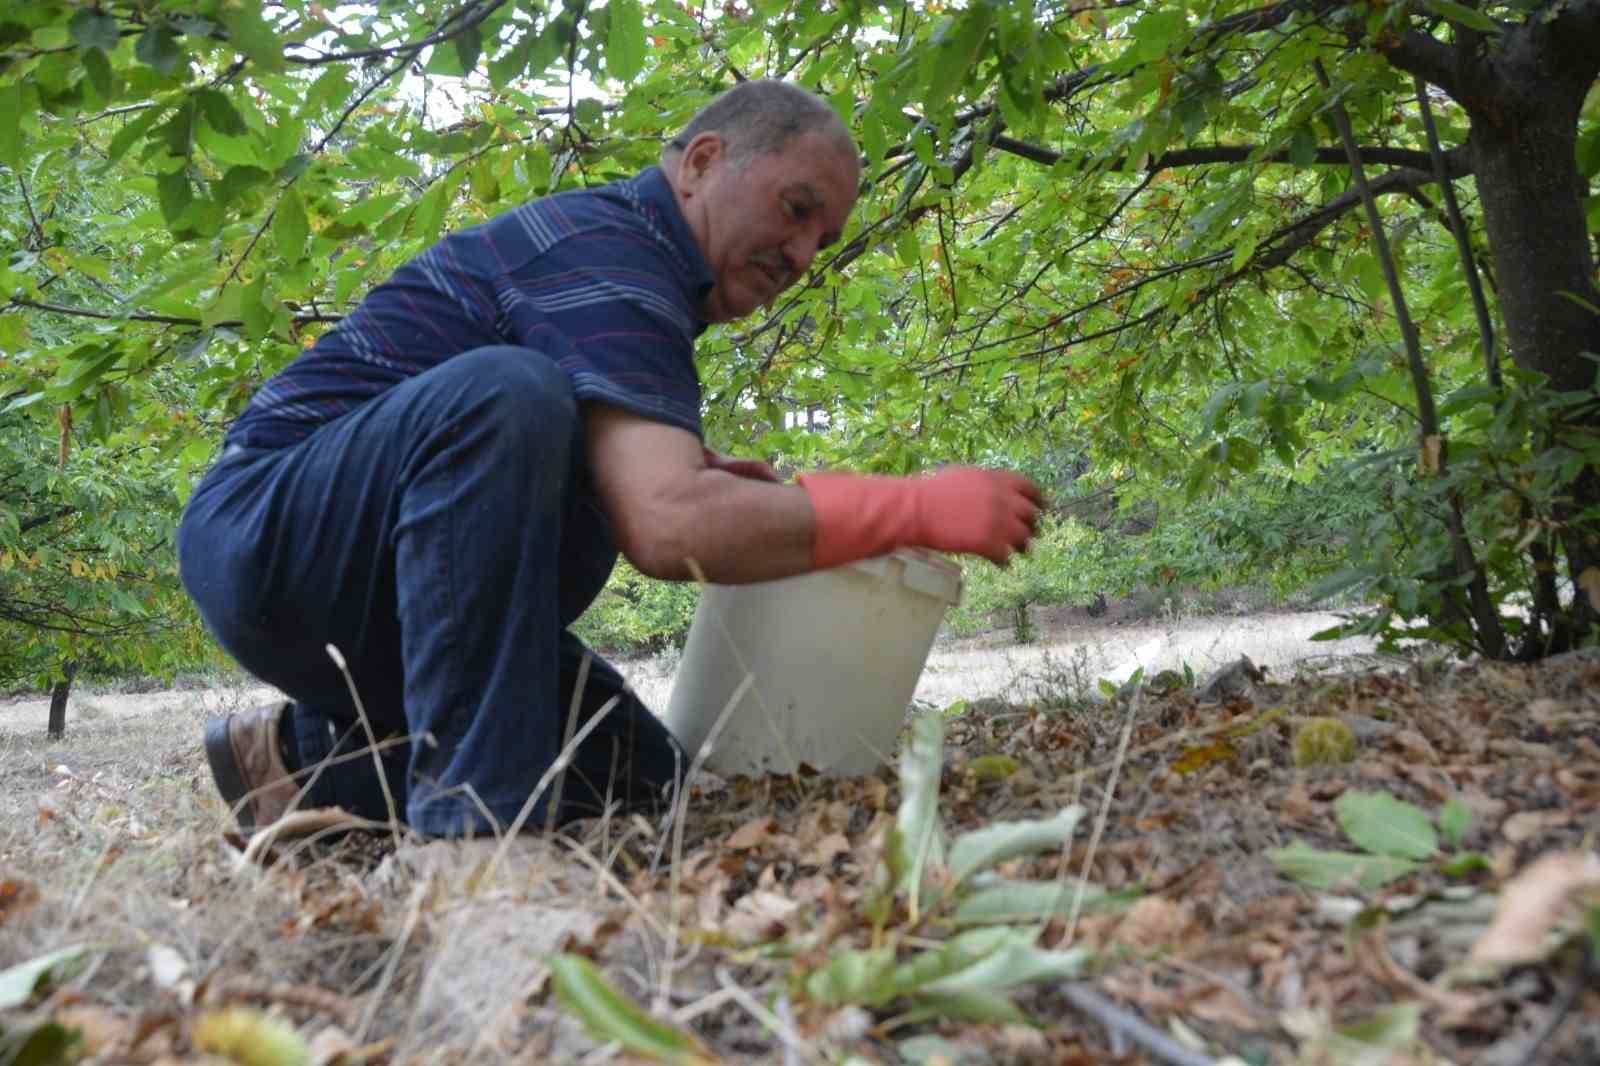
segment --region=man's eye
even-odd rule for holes
[[[791,201],[784,201],[786,212],[790,217],[797,220],[801,220],[805,218],[810,214],[810,210],[809,206]]]

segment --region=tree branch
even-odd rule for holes
[[[1286,149],[1257,156],[1259,145],[1220,145],[1176,150],[1162,154],[1142,169],[1152,173],[1181,167],[1253,161],[1263,163],[1291,163],[1290,153]],[[1360,148],[1362,162],[1422,169],[1431,166],[1431,156],[1427,151],[1377,146]],[[999,136],[992,141],[995,148],[1044,165],[1053,166],[1068,156],[1007,136]],[[1333,147],[1320,147],[1315,150],[1314,165],[1346,165],[1343,149]],[[1098,165],[1104,170],[1117,171],[1128,169],[1126,157],[1100,163],[1091,156],[1080,156],[1082,168]],[[1471,171],[1464,152],[1455,152],[1450,154],[1451,178],[1464,176]]]
[[[242,320],[228,320],[206,323],[199,319],[177,316],[141,313],[117,313],[67,305],[52,304],[20,298],[13,298],[3,310],[14,308],[26,308],[71,316],[120,321],[139,321],[170,325],[212,328],[216,327],[235,328],[245,325]],[[343,315],[319,314],[297,314],[290,319],[297,325],[316,323],[334,323],[342,320]]]
[[[1376,43],[1377,50],[1391,65],[1439,87],[1454,99],[1466,106],[1463,94],[1467,84],[1473,85],[1471,94],[1475,99],[1494,95],[1490,88],[1482,84],[1483,79],[1493,77],[1483,64],[1473,62],[1467,71],[1462,53],[1448,44],[1420,31],[1409,29],[1402,34],[1381,36]]]

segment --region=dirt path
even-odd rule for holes
[[[1300,665],[1371,654],[1372,641],[1355,639],[1324,643],[1311,642],[1311,635],[1338,622],[1336,615],[1320,612],[1279,612],[1250,615],[1054,627],[1032,645],[1014,645],[1005,631],[937,644],[916,690],[915,699],[942,707],[959,699],[1000,698],[1020,702],[1046,695],[1092,693],[1098,677],[1109,675],[1122,681],[1140,664],[1150,673],[1189,664],[1197,679],[1242,655],[1271,668],[1275,677],[1291,679]],[[216,714],[277,699],[274,688],[241,684],[210,689],[172,690],[133,694],[81,690],[69,699],[68,726],[170,713],[186,720],[198,712]],[[660,657],[619,664],[649,706],[664,711],[670,697],[675,659]],[[0,700],[0,734],[43,734],[48,718],[48,697]]]

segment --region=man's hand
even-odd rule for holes
[[[764,461],[724,456],[707,447],[701,450],[708,468],[720,470],[740,477],[776,483],[783,481],[772,466]]]
[[[906,544],[982,556],[999,565],[1005,565],[1013,554],[1025,550],[1034,533],[1044,497],[1030,480],[1012,472],[968,467],[950,467],[924,478],[873,477],[835,473],[808,474],[800,479],[811,500],[814,516],[813,565],[820,569],[887,552]]]

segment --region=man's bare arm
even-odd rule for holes
[[[653,577],[680,581],[694,576],[687,560],[693,559],[708,580],[719,583],[738,584],[792,576],[812,569],[813,511],[805,489],[753,479],[708,466],[701,442],[690,432],[608,406],[590,405],[584,410],[590,469],[623,555],[640,571]]]

